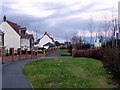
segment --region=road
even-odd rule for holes
[[[30,90],[32,90],[32,86],[23,74],[22,72],[22,68],[25,67],[23,66],[29,62],[40,59],[49,58],[61,58],[59,57],[63,58],[57,54],[60,50],[56,50],[56,51],[50,54],[45,57],[41,57],[37,59],[32,59],[28,60],[30,59],[26,60],[16,61],[11,63],[5,64],[2,66],[2,88],[30,88]]]

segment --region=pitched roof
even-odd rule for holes
[[[28,34],[27,37],[29,38],[33,38],[33,34]]]
[[[29,38],[34,38],[32,34],[26,34],[26,35],[22,33],[18,35],[22,36],[20,37]]]
[[[39,43],[42,38],[46,35],[54,42],[54,39],[50,36],[46,33],[48,32],[45,32],[43,36],[36,41],[37,42]]]
[[[21,26],[16,24],[16,23],[6,20],[6,16],[4,16],[4,20],[2,21],[6,22],[5,21],[18,33],[21,37],[28,38],[34,38],[33,35],[34,34],[25,34],[21,32],[21,33],[18,32],[15,30],[20,28],[22,30],[27,30],[27,28],[25,27],[21,27]]]
[[[27,30],[28,29],[24,27],[20,28],[23,30]]]
[[[53,46],[53,44],[49,42],[43,45],[44,46]]]
[[[46,31],[44,35],[47,35],[53,42],[54,40],[51,36],[50,37],[47,33]]]
[[[14,29],[20,28],[20,26],[15,23],[11,22],[7,20],[5,21]]]

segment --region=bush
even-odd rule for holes
[[[102,48],[100,49],[95,49],[81,50],[72,50],[72,56],[75,57],[85,57],[98,59],[102,61],[104,65],[104,67],[105,67],[115,75],[119,78],[120,78],[120,48],[118,49],[114,48],[110,48],[104,49],[106,48]]]

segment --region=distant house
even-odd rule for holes
[[[55,46],[57,46],[57,47],[61,45],[58,41],[55,41]]]
[[[115,34],[117,35],[116,36],[119,41],[120,39],[120,32]]]
[[[50,47],[55,46],[51,43],[49,42],[43,45],[43,47],[47,49]]]
[[[102,37],[97,37],[95,40],[94,47],[98,48],[102,47]]]
[[[4,47],[5,45],[6,49],[11,48],[16,48],[14,49],[21,48],[22,50],[27,49],[29,50],[34,48],[33,47],[34,38],[32,34],[28,34],[26,33],[27,29],[18,25],[17,24],[7,20],[6,19],[5,15],[3,21],[0,25],[0,29],[5,33],[4,40]]]
[[[0,29],[0,64],[2,64],[2,54],[4,46],[4,34]]]
[[[47,49],[52,46],[56,44],[55,43],[52,37],[47,34],[47,32],[45,32],[43,36],[39,39],[38,38],[37,42],[34,43],[39,45],[37,46],[41,48],[46,48]]]

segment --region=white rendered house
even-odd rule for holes
[[[29,49],[27,50],[33,49],[33,46],[34,38],[32,34],[27,34],[26,31],[27,29],[20,26],[15,23],[14,23],[5,19],[7,18],[4,16],[3,22],[0,24],[0,28],[5,34],[4,39],[4,43],[5,49],[13,48],[16,49],[21,48],[22,50]]]
[[[38,40],[39,44],[38,42],[38,47],[44,48],[48,49],[50,44],[51,47],[51,44],[55,45],[53,38],[47,34],[47,32],[45,32],[45,34],[39,39]],[[49,43],[49,44],[48,45],[48,43]],[[47,44],[47,45],[46,46],[46,44]]]
[[[17,33],[16,32],[9,24],[7,21],[5,21],[0,24],[0,29],[5,33],[4,38],[4,45],[6,49],[13,48],[18,49],[16,48],[20,48],[20,35]]]
[[[102,46],[102,41],[100,37],[97,37],[94,44],[94,47],[99,48]]]

